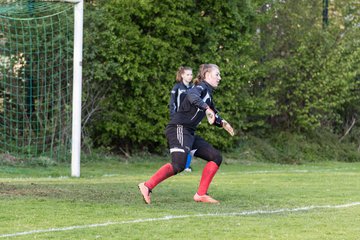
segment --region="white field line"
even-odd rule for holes
[[[173,216],[173,215],[156,218],[135,219],[133,220],[112,222],[112,221],[107,222],[103,223],[84,225],[72,226],[60,228],[54,228],[34,230],[22,232],[13,233],[5,234],[0,235],[0,238],[6,238],[40,233],[44,233],[64,231],[69,231],[79,229],[83,229],[100,227],[104,227],[112,225],[134,224],[139,223],[148,222],[167,221],[175,219],[189,218],[200,217],[220,217],[243,216],[266,214],[293,213],[294,212],[308,211],[316,209],[335,209],[348,208],[360,205],[360,202],[353,202],[345,204],[337,205],[327,205],[309,206],[294,208],[287,208],[271,210],[257,210],[247,211],[228,213],[215,213],[205,214],[183,215]]]

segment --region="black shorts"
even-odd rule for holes
[[[181,125],[172,126],[168,125],[165,132],[169,146],[170,152],[171,154],[176,152],[179,153],[184,153],[184,157],[181,157],[181,161],[186,162],[187,154],[192,153],[193,156],[199,157],[207,161],[212,161],[221,162],[221,156],[218,150],[215,149],[211,144],[207,143],[204,139],[200,137],[195,135],[192,131]]]

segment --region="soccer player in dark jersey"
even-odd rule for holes
[[[180,107],[181,103],[184,99],[187,91],[193,87],[192,81],[193,77],[193,72],[191,68],[190,67],[186,67],[180,66],[176,74],[176,82],[177,82],[174,86],[171,91],[171,95],[169,105],[170,119],[174,116],[175,112],[177,112]],[[190,165],[191,165],[192,156],[190,152],[187,157],[187,160],[184,171],[187,172],[191,172],[192,170]]]
[[[209,124],[224,128],[233,137],[234,131],[230,124],[219,116],[214,104],[212,97],[213,90],[217,88],[221,79],[219,66],[212,64],[204,64],[200,66],[200,71],[197,78],[194,87],[188,91],[185,98],[181,104],[180,109],[175,113],[173,117],[167,125],[165,133],[169,144],[172,161],[164,165],[148,180],[139,184],[138,187],[146,204],[151,204],[151,192],[157,185],[166,179],[184,170],[188,153],[192,150],[195,150],[194,156],[201,158],[208,161],[203,170],[198,189],[193,198],[197,202],[220,203],[208,194],[208,189],[213,178],[222,162],[222,156],[220,152],[202,138],[195,134],[196,128],[206,115]]]
[[[170,100],[169,105],[170,119],[172,118],[175,113],[176,112],[177,112],[184,98],[187,91],[193,87],[192,81],[193,77],[193,73],[191,68],[190,67],[186,67],[180,66],[176,74],[176,82],[177,82],[172,89],[171,92]]]

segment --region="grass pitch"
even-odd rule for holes
[[[126,163],[107,160],[103,162],[86,163],[81,166],[82,178],[69,178],[70,166],[66,165],[38,168],[7,166],[0,166],[0,239],[252,239],[337,239],[358,239],[360,230],[358,219],[360,212],[360,164],[328,162],[315,164],[295,165],[284,165],[257,163],[231,163],[222,165],[210,188],[210,194],[221,202],[220,206],[193,202],[192,198],[197,188],[204,162],[195,159],[192,173],[184,173],[173,177],[160,184],[152,193],[152,205],[145,205],[137,189],[137,184],[147,179],[165,162],[151,161],[136,163]]]

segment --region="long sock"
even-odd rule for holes
[[[206,194],[208,190],[210,184],[219,167],[218,166],[215,162],[211,161],[209,161],[205,166],[203,170],[202,175],[197,193],[201,196],[202,195]]]
[[[157,186],[160,183],[166,179],[174,175],[174,173],[172,165],[169,163],[168,163],[164,165],[149,179],[149,180],[145,182],[145,185],[151,190]]]
[[[187,161],[185,167],[185,169],[190,168],[192,157],[190,153],[187,155]]]

